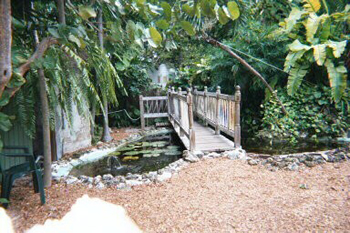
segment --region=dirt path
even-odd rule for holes
[[[29,188],[15,188],[12,197],[13,202],[8,212],[12,217],[17,230],[21,231],[30,227],[36,223],[42,223],[48,218],[61,218],[75,201],[85,193],[126,207],[130,215],[142,229],[148,232],[221,232],[244,231],[303,231],[307,230],[336,231],[350,231],[350,162],[335,164],[326,164],[297,172],[283,171],[271,172],[260,166],[250,166],[241,161],[234,161],[226,159],[212,159],[189,165],[168,182],[146,186],[139,186],[130,191],[123,191],[110,188],[103,190],[94,190],[79,186],[67,186],[63,184],[58,184],[47,190],[48,200],[47,206],[39,206],[39,197],[33,194]],[[305,184],[308,189],[301,188]]]

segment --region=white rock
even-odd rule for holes
[[[65,181],[67,185],[68,184],[69,185],[77,182],[78,180],[78,178],[73,176],[69,176]]]
[[[157,176],[157,180],[158,182],[162,182],[171,178],[172,174],[169,172],[165,172],[162,174]]]
[[[131,186],[135,186],[143,184],[143,182],[142,181],[134,180],[126,180],[126,185]]]
[[[113,175],[109,174],[104,174],[106,175],[103,175],[102,179],[105,180],[112,180],[114,178]]]
[[[102,182],[98,182],[100,183],[97,183],[96,188],[99,189],[104,189],[105,187],[105,186]]]

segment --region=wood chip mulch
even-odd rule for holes
[[[244,231],[276,231],[280,232],[321,231],[350,231],[350,161],[334,164],[328,163],[296,172],[286,171],[271,172],[261,166],[250,166],[242,161],[236,161],[221,158],[208,160],[192,164],[182,170],[168,181],[161,184],[155,184],[144,186],[137,186],[129,191],[110,188],[102,190],[90,189],[84,186],[76,185],[55,184],[46,190],[47,198],[47,204],[42,207],[39,203],[39,195],[34,193],[30,187],[15,187],[12,196],[12,203],[7,212],[11,217],[17,231],[21,232],[38,223],[43,224],[47,218],[61,218],[66,214],[77,199],[85,194],[124,206],[130,215],[145,232],[221,232]]]

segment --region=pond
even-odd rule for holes
[[[242,146],[246,151],[250,153],[265,154],[275,155],[288,154],[306,152],[322,151],[327,150],[338,148],[346,145],[346,142],[340,142],[333,140],[321,140],[317,142],[310,140],[299,141],[296,143],[291,143],[287,141],[268,141],[255,138],[246,138],[242,140]]]
[[[128,173],[136,173],[140,174],[145,172],[156,171],[163,168],[182,157],[182,153],[185,149],[175,132],[171,130],[167,130],[160,133],[144,137],[136,142],[132,142],[120,148],[97,161],[76,166],[71,170],[70,175],[77,176],[84,175],[93,177],[98,175],[111,174],[114,176],[121,175],[125,175]]]

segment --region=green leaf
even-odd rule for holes
[[[191,36],[195,35],[195,31],[193,27],[190,22],[186,21],[181,21],[180,23],[182,28],[186,31],[187,34]]]
[[[171,7],[167,2],[163,2],[162,1],[161,6],[163,9],[165,17],[167,21],[171,21],[172,12]]]
[[[301,17],[305,12],[306,11],[302,11],[297,8],[293,7],[292,10],[287,19],[285,19],[284,27],[287,31],[291,31],[292,30],[294,26]]]
[[[326,69],[327,67],[328,76],[332,90],[332,95],[334,100],[338,103],[341,99],[343,95],[347,85],[347,77],[346,73],[347,71],[345,67],[341,66],[335,67],[332,61],[328,60],[325,63]]]
[[[290,51],[286,58],[284,66],[284,71],[289,72],[289,69],[292,67],[294,67],[296,62],[303,56],[306,51],[304,50],[299,50],[301,51],[294,52]]]
[[[60,38],[60,36],[56,28],[48,28],[48,32],[54,37],[56,38]]]
[[[0,198],[0,203],[6,204],[4,203],[9,203],[9,201],[8,200],[4,198]],[[2,142],[0,138],[0,152],[2,148]]]
[[[74,42],[80,49],[82,45],[79,39],[80,38],[78,38],[75,36],[71,34],[68,36],[68,38],[69,40],[73,42]]]
[[[309,66],[308,65],[304,65],[296,64],[296,66],[291,69],[290,74],[288,78],[288,82],[287,86],[288,94],[291,95],[295,94],[295,93],[298,89],[299,88],[304,77],[307,74]]]
[[[230,18],[233,20],[237,19],[240,15],[240,13],[237,3],[233,1],[229,2],[228,1],[227,7],[230,14]]]
[[[314,46],[313,47],[313,51],[314,57],[316,61],[316,63],[320,66],[322,66],[324,63],[326,59],[326,44],[319,44]]]
[[[201,12],[206,16],[210,17],[214,17],[215,15],[214,6],[215,8],[216,1],[214,0],[201,0],[200,4]]]
[[[320,40],[322,43],[328,40],[328,39],[331,34],[331,22],[332,24],[330,17],[327,17],[323,20],[322,25],[321,31],[319,36]]]
[[[339,42],[337,42],[329,40],[327,44],[328,46],[329,47],[333,49],[333,51],[334,57],[339,58],[340,58],[345,49],[347,42],[346,40]]]
[[[88,6],[79,6],[79,10],[78,14],[85,20],[87,20],[92,17],[93,18],[97,17],[96,16],[96,13],[94,9],[92,7]]]
[[[294,52],[296,52],[301,50],[305,50],[306,51],[310,49],[311,47],[307,45],[303,44],[302,44],[297,38],[293,43],[289,45],[289,49]]]
[[[158,46],[160,45],[162,41],[162,37],[160,33],[158,32],[156,28],[152,27],[149,29],[150,35],[154,43]]]
[[[220,6],[217,11],[217,17],[219,21],[222,25],[225,25],[229,20],[229,19],[222,8]]]
[[[0,130],[4,131],[6,132],[10,130],[12,126],[12,124],[10,120],[10,117],[7,115],[1,112],[0,113]]]
[[[157,27],[161,29],[165,30],[169,28],[169,23],[165,20],[160,20],[156,22]]]
[[[315,13],[310,13],[305,25],[306,29],[306,37],[308,42],[313,43],[314,37],[317,31],[320,21],[322,18],[317,16]]]
[[[194,12],[195,14],[194,9],[194,8],[188,5],[189,4],[185,4],[182,6],[182,10],[187,14],[190,16],[194,16]]]
[[[15,72],[13,72],[10,82],[7,85],[8,88],[16,88],[22,86],[26,81],[19,73]]]
[[[129,38],[129,39],[133,41],[135,38],[135,33],[136,27],[135,23],[131,20],[128,20],[126,27],[126,30],[128,34]]]
[[[0,107],[2,107],[8,104],[10,99],[10,94],[11,93],[4,91],[1,97],[0,98]]]

